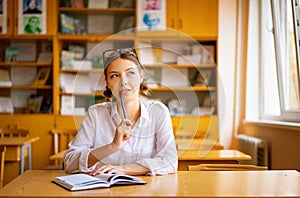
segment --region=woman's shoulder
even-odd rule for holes
[[[163,111],[168,111],[168,109],[165,104],[164,105],[161,101],[149,99],[147,97],[146,99],[142,99],[143,102],[146,107],[146,108],[150,110],[151,109]]]
[[[88,111],[97,111],[102,110],[100,111],[105,110],[110,110],[112,105],[112,102],[103,102],[101,103],[95,104],[90,106]]]

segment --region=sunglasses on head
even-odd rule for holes
[[[107,50],[103,52],[103,56],[104,68],[105,68],[114,60],[119,57],[123,54],[130,54],[134,55],[137,59],[138,60],[137,54],[135,49],[133,48],[123,48],[121,49],[113,49]]]

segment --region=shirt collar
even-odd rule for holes
[[[147,123],[149,120],[149,113],[147,109],[148,109],[147,107],[148,103],[146,99],[140,99],[141,111],[140,124]],[[121,119],[121,118],[118,113],[117,107],[117,103],[115,102],[111,102],[111,107],[112,105],[111,112],[111,118],[114,119],[114,118],[117,119],[117,118]]]

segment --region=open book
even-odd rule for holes
[[[113,174],[102,174],[94,176],[91,176],[87,174],[75,174],[71,175],[61,176],[55,178],[52,182],[53,182],[71,191],[82,190],[92,189],[97,188],[108,188],[114,185],[130,185],[145,184],[147,183],[143,180],[137,177],[127,175]]]

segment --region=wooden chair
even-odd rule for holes
[[[1,152],[0,157],[0,188],[2,188],[3,184],[4,177],[4,173],[5,159],[5,155],[6,147],[4,146],[0,146],[0,154]]]
[[[17,128],[6,128],[4,129],[0,129],[0,138],[8,137],[12,138],[17,137],[28,137],[29,135],[29,130],[25,129]]]
[[[188,168],[189,171],[243,171],[260,170],[267,170],[267,167],[265,166],[246,165],[240,164],[200,164],[198,165],[189,165]]]
[[[56,168],[51,168],[54,169],[62,169],[63,167],[62,159],[64,154],[68,148],[68,145],[69,143],[74,137],[77,133],[77,130],[75,129],[54,129],[50,131],[53,137],[53,144],[54,154],[50,156],[50,160],[54,160],[54,164]]]
[[[25,137],[29,137],[29,130],[25,129],[17,128],[2,128],[4,129],[0,129],[0,138],[16,138]],[[5,149],[7,156],[13,156],[16,158],[22,157],[20,155],[20,153],[19,148],[13,147],[7,147]],[[28,149],[25,149],[23,154],[24,162],[26,157],[27,159],[28,157]],[[3,180],[2,165],[1,167],[1,183],[0,185],[2,185]],[[1,162],[2,164],[2,159],[5,160],[5,156],[3,152],[2,155]],[[3,168],[4,170],[4,167]]]

